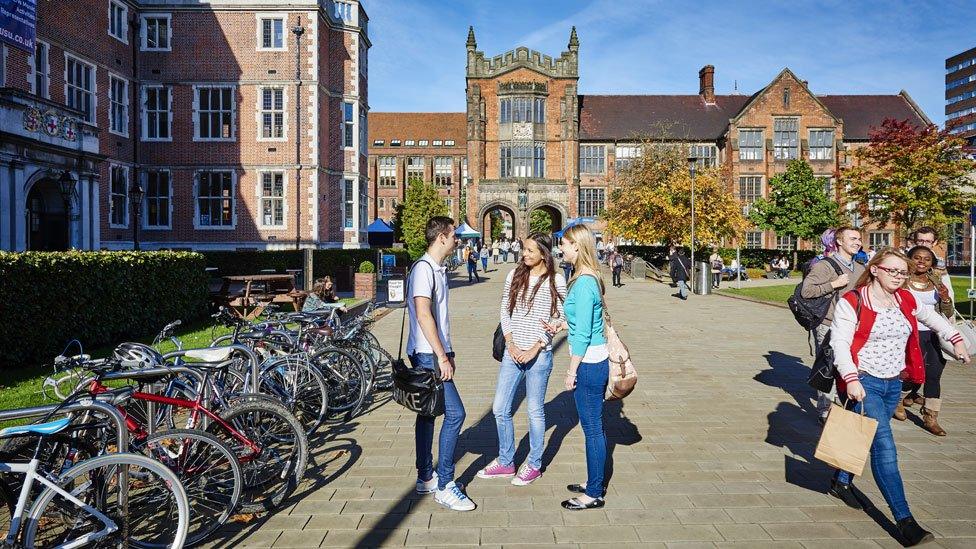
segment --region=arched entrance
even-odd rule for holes
[[[529,233],[540,232],[550,234],[560,230],[564,223],[563,213],[557,207],[547,204],[543,204],[532,209],[529,215]]]
[[[32,185],[27,197],[27,216],[26,223],[27,249],[39,251],[62,251],[68,249],[68,221],[64,202],[59,192],[57,182],[51,178],[44,178]]]
[[[514,207],[504,203],[492,203],[482,208],[479,219],[481,232],[485,241],[493,241],[503,237],[511,240],[518,234],[517,219]]]

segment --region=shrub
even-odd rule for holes
[[[4,313],[0,317],[0,367],[32,365],[47,362],[62,351],[69,340],[78,339],[87,349],[154,334],[165,324],[176,319],[189,321],[206,314],[209,296],[203,255],[191,252],[52,252],[0,253],[0,303]]]
[[[272,269],[282,273],[289,269],[303,269],[303,251],[293,250],[255,251],[220,251],[202,252],[208,267],[217,267],[219,276],[256,274],[265,269]],[[347,271],[365,261],[376,261],[378,252],[396,254],[398,265],[409,264],[409,257],[406,250],[400,249],[377,250],[373,249],[321,249],[313,251],[314,271],[314,278],[325,276],[336,276],[342,269]]]
[[[796,269],[797,265],[792,264],[794,252],[797,256],[797,263],[801,265],[815,256],[818,252],[810,250],[784,251],[772,249],[743,248],[739,250],[742,265],[748,268],[757,268],[762,269],[779,255],[785,255],[791,260],[791,268]],[[635,255],[659,267],[667,261],[668,247],[664,246],[619,246],[618,249],[621,253]],[[736,248],[719,248],[718,250],[727,265],[736,257]],[[710,247],[696,249],[696,262],[700,256],[702,261],[706,261],[712,252]],[[685,256],[689,255],[690,249],[684,246]]]
[[[359,266],[358,271],[359,273],[370,274],[376,272],[375,268],[372,262],[368,261],[363,261]]]

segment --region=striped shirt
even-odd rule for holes
[[[509,295],[515,270],[511,270],[507,275],[503,292],[500,309],[500,319],[502,330],[505,335],[512,334],[512,340],[519,349],[528,349],[533,346],[539,341],[543,341],[545,350],[552,350],[552,336],[545,331],[542,321],[551,321],[551,294],[549,281],[545,279],[532,300],[527,300],[539,280],[537,276],[530,276],[527,290],[528,294],[523,304],[520,296],[516,300],[516,307],[509,316]],[[556,291],[561,299],[557,299],[557,313],[560,318],[564,318],[563,304],[566,294],[566,282],[562,274],[555,274]]]

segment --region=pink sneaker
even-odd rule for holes
[[[477,477],[485,479],[502,478],[508,478],[514,476],[516,471],[514,465],[504,466],[498,463],[497,459],[489,463],[488,466],[478,472]]]
[[[519,486],[525,486],[530,484],[542,476],[541,471],[533,468],[526,464],[519,469],[518,475],[510,482],[514,485]]]

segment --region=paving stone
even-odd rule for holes
[[[282,532],[281,536],[277,538],[273,545],[274,548],[284,547],[295,548],[319,547],[322,543],[326,535],[326,531],[319,530],[317,531],[313,530],[311,531],[288,531]]]
[[[566,542],[587,543],[630,542],[640,541],[633,526],[621,525],[615,526],[568,526],[554,527],[553,531],[557,542],[562,543]]]
[[[428,529],[410,528],[407,536],[406,545],[411,546],[448,545],[478,545],[480,542],[480,528],[442,528]]]
[[[724,539],[714,526],[710,525],[646,525],[648,526],[637,526],[637,532],[641,540],[651,542],[657,541],[662,542],[687,541],[721,541]]]
[[[515,542],[522,544],[553,544],[555,540],[554,534],[551,528],[535,528],[522,527],[518,528],[481,528],[481,543],[487,543],[506,544]]]
[[[752,524],[716,524],[715,527],[726,541],[755,540],[766,540],[771,539],[769,535],[760,525]]]
[[[327,547],[382,547],[403,546],[406,540],[408,529],[401,529],[385,530],[373,529],[364,531],[344,530],[329,530],[322,546]]]
[[[855,537],[849,530],[845,529],[842,525],[834,523],[785,523],[783,524],[764,524],[763,527],[772,538],[776,540],[808,540],[831,539],[847,539]]]

